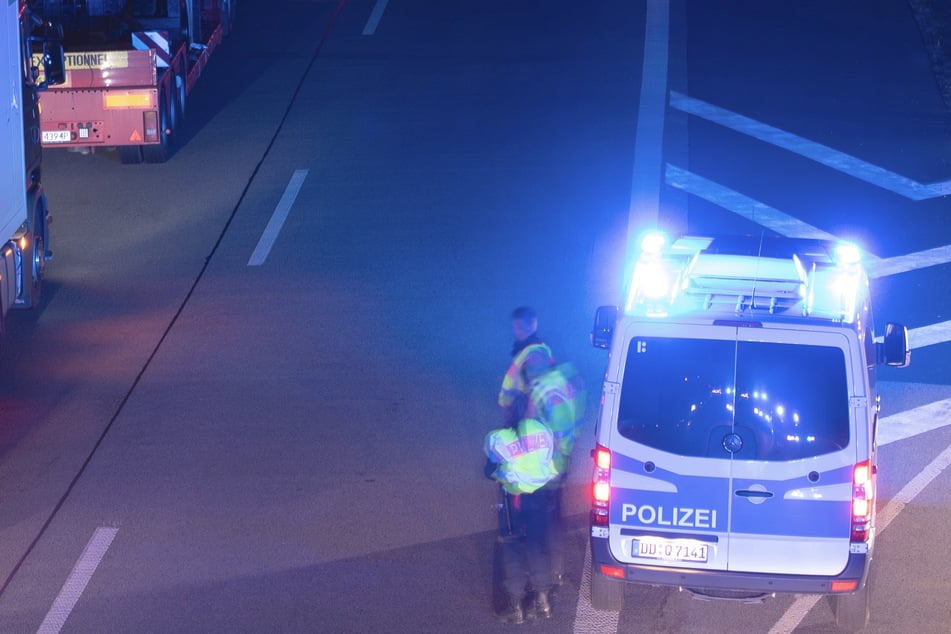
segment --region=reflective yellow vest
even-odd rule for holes
[[[553,355],[547,344],[539,342],[530,344],[520,351],[513,359],[504,377],[498,398],[498,404],[503,408],[512,407],[519,396],[528,395],[530,388],[523,375],[522,368],[530,356],[537,355],[540,361],[549,365],[553,365]]]
[[[507,428],[493,430],[487,434],[485,444],[485,454],[498,465],[493,475],[508,493],[515,495],[534,492],[555,478],[558,474],[554,459],[554,437],[550,429],[539,420],[525,418],[518,423],[517,429]]]

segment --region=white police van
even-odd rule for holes
[[[906,366],[910,358],[905,326],[889,323],[882,341],[875,343],[868,280],[855,244],[763,237],[680,238],[673,242],[654,232],[644,238],[624,306],[598,307],[591,343],[610,350],[597,426],[591,514],[591,600],[595,609],[618,610],[623,606],[624,582],[676,586],[707,597],[755,600],[780,592],[832,594],[837,624],[846,630],[864,627],[868,619],[868,577],[875,535],[876,427],[879,403],[875,385],[875,364]]]

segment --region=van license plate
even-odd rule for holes
[[[658,538],[654,539],[645,539],[633,540],[633,556],[638,557],[672,561],[697,562],[706,563],[708,559],[708,553],[709,545],[704,543],[690,540],[670,540]]]

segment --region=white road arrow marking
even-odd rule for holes
[[[726,187],[676,166],[667,163],[665,173],[666,184],[701,198],[787,237],[829,240],[836,240],[836,236],[822,231],[787,214]]]
[[[951,194],[951,180],[930,184],[921,183],[824,145],[798,136],[780,129],[683,94],[671,90],[669,103],[672,108],[707,120],[810,159],[856,178],[916,201],[928,199]]]
[[[682,168],[667,163],[665,173],[666,184],[708,201],[787,237],[834,240],[838,238],[772,207]],[[951,262],[951,245],[944,246],[892,258],[881,258],[865,251],[865,263],[870,277],[877,278]]]

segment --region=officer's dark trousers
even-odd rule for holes
[[[509,497],[512,526],[512,534],[503,541],[504,588],[511,597],[522,598],[528,589],[535,591],[549,591],[553,585],[552,566],[548,540],[550,533],[551,510],[554,503],[555,489],[540,489],[534,493]]]

